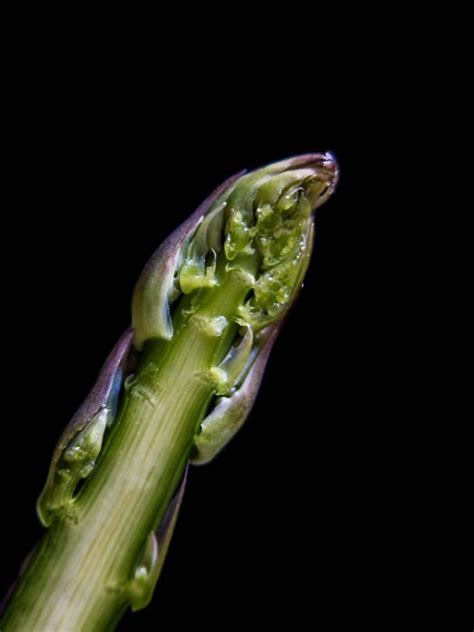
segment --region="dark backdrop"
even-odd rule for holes
[[[354,94],[342,98],[343,114],[335,113],[331,102],[319,100],[276,110],[271,99],[250,95],[231,110],[232,93],[217,101],[204,92],[175,109],[142,93],[123,102],[121,93],[102,99],[93,91],[83,96],[73,89],[52,99],[32,93],[36,107],[21,99],[8,125],[13,140],[8,157],[8,224],[3,231],[2,278],[4,349],[3,404],[1,477],[2,485],[1,592],[11,583],[23,558],[41,534],[34,504],[45,479],[50,456],[59,434],[90,388],[105,356],[128,323],[131,291],[144,263],[161,241],[216,185],[230,174],[303,152],[333,150],[341,165],[341,181],[336,195],[318,212],[316,248],[304,289],[274,349],[257,404],[245,428],[219,458],[205,468],[193,469],[170,552],[152,604],[140,613],[126,615],[118,630],[149,630],[172,624],[218,630],[223,623],[277,625],[283,617],[293,620],[293,629],[305,629],[308,618],[316,622],[369,609],[382,561],[378,556],[380,530],[389,518],[384,501],[386,484],[375,475],[385,458],[384,441],[375,453],[370,444],[380,431],[373,401],[376,388],[370,356],[380,307],[365,277],[375,264],[366,247],[374,239],[384,247],[369,194],[374,155],[365,135],[366,120],[353,113]],[[371,579],[361,587],[361,569],[371,568]]]

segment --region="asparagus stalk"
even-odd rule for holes
[[[132,303],[132,326],[121,338],[107,360],[94,388],[65,430],[53,454],[49,474],[38,504],[38,516],[47,530],[22,572],[6,606],[0,625],[1,632],[91,632],[113,629],[126,609],[138,610],[149,604],[164,561],[182,499],[189,465],[207,463],[222,449],[243,424],[255,400],[270,352],[285,315],[300,289],[313,247],[314,212],[334,191],[339,171],[331,154],[312,154],[291,158],[248,174],[239,174],[225,181],[158,249],[145,268],[135,288]]]

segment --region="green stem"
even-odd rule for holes
[[[248,289],[240,275],[229,273],[218,288],[202,291],[199,309],[181,323],[171,343],[149,343],[143,354],[141,365],[125,392],[118,416],[95,471],[77,498],[71,516],[56,519],[41,542],[35,555],[22,577],[0,626],[1,632],[33,632],[100,631],[109,629],[130,603],[126,585],[131,579],[148,535],[161,521],[188,460],[193,438],[215,389],[207,374],[222,346],[221,338],[210,333],[208,324],[213,317],[223,316],[231,322]]]

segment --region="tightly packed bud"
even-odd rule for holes
[[[291,304],[304,276],[312,249],[313,233],[313,213],[333,192],[338,176],[337,164],[331,154],[309,154],[277,163],[251,173],[230,178],[213,193],[194,214],[165,241],[146,267],[135,289],[132,306],[132,313],[136,347],[140,349],[146,340],[159,338],[170,340],[173,335],[171,306],[181,294],[189,294],[202,289],[211,289],[221,285],[232,270],[246,276],[250,287],[244,303],[237,308],[241,319],[251,325],[255,332],[279,319]]]

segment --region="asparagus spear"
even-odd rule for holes
[[[94,388],[63,433],[54,452],[47,480],[38,502],[38,514],[47,531],[25,566],[7,603],[0,627],[3,632],[90,632],[113,629],[127,607],[137,611],[148,604],[161,571],[182,500],[189,464],[203,464],[213,459],[244,423],[254,402],[273,343],[300,288],[309,263],[313,242],[314,212],[334,191],[339,168],[331,154],[310,154],[289,159],[258,170],[229,178],[166,240],[149,261],[137,283],[132,300],[132,327],[125,333],[108,358]]]

